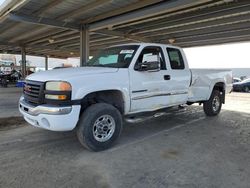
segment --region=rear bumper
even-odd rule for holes
[[[80,105],[64,106],[51,106],[45,105],[33,106],[25,102],[23,97],[21,97],[19,103],[19,110],[22,115],[23,115],[25,120],[30,124],[36,127],[54,131],[69,131],[74,129],[78,121],[80,112]]]

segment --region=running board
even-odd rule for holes
[[[162,110],[155,112],[146,112],[145,114],[141,113],[137,115],[135,114],[136,115],[131,115],[124,118],[124,120],[128,123],[138,123],[146,121],[152,119],[157,118],[162,116],[171,115],[173,113],[178,111],[179,112],[187,110],[185,106],[178,106],[176,110],[176,108],[172,109],[174,108],[170,108],[163,110]]]

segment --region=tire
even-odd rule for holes
[[[243,91],[248,93],[249,91],[250,93],[250,90],[248,86],[245,86],[243,89]]]
[[[222,104],[222,98],[220,92],[218,90],[214,90],[211,95],[208,101],[205,101],[203,104],[203,109],[206,115],[209,116],[215,116],[219,114],[221,110]]]
[[[122,118],[121,114],[118,109],[111,105],[104,103],[98,103],[92,105],[85,110],[82,114],[79,120],[77,127],[77,136],[80,143],[90,151],[100,151],[105,150],[111,147],[119,137],[121,133],[122,129]]]

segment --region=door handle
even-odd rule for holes
[[[164,75],[164,80],[170,80],[171,78],[171,76],[169,75]]]

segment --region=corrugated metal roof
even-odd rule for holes
[[[106,46],[134,41],[150,41],[154,42],[169,43],[169,38],[177,45],[184,47],[196,46],[223,43],[245,41],[250,40],[250,0],[202,0],[198,1],[190,0],[104,0],[39,0],[14,0],[7,8],[0,10],[0,52],[16,53],[20,53],[20,46],[26,46],[28,53],[36,55],[47,55],[61,57],[67,57],[79,55],[80,36],[78,30],[73,29],[67,25],[69,23],[77,26],[84,23],[89,25],[91,29],[90,36],[90,47],[91,53]],[[44,18],[47,18],[46,24],[40,25]],[[52,24],[59,22],[60,27]],[[12,16],[16,16],[14,20]]]

